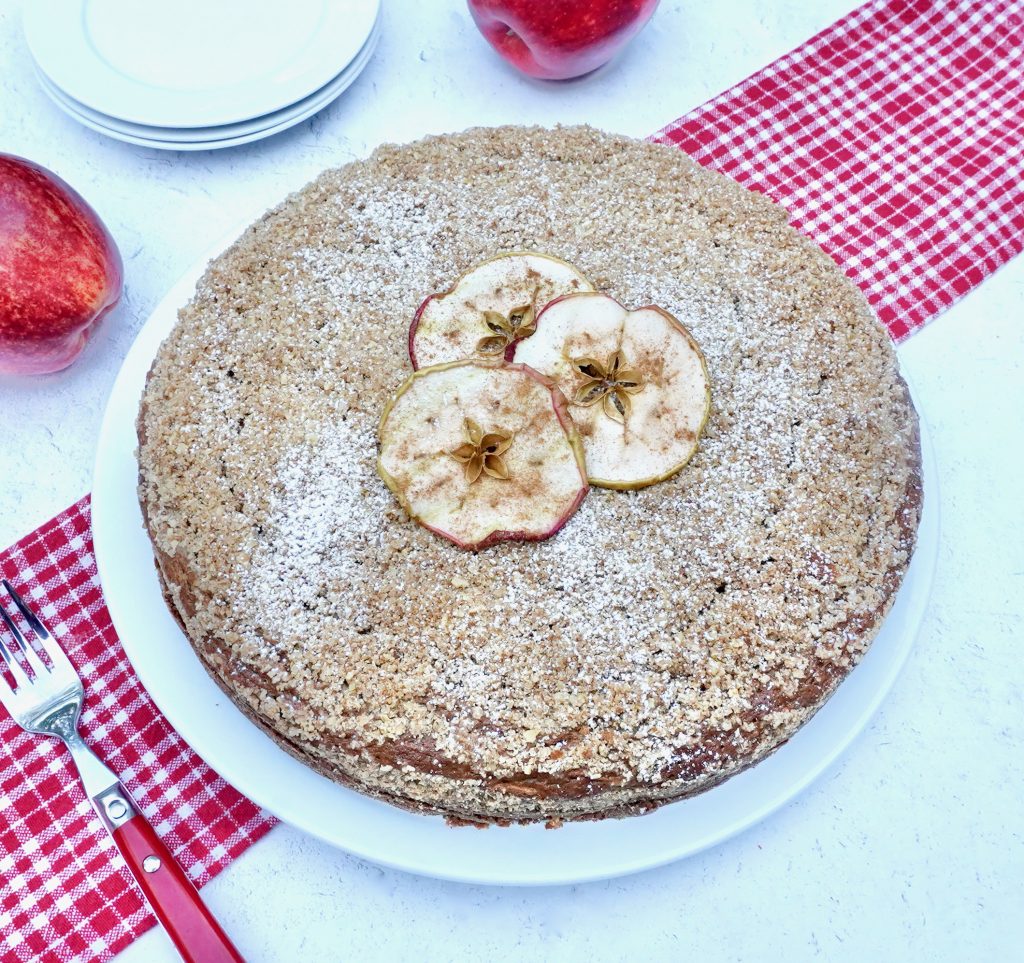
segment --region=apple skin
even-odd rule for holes
[[[658,0],[468,0],[470,13],[484,37],[504,59],[529,76],[549,80],[571,79],[589,73],[611,60],[642,28],[654,13]]]
[[[81,351],[101,318],[118,303],[123,288],[123,265],[118,249],[100,218],[76,191],[54,174],[26,159],[0,153],[0,374],[42,374],[58,371],[70,365]]]
[[[414,315],[408,334],[408,351],[411,365],[414,371],[419,370],[419,366],[415,351],[415,338],[422,314],[430,302],[436,298],[438,294],[430,294],[420,304]]]

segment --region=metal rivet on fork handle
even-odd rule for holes
[[[119,785],[114,785],[97,795],[93,801],[96,809],[108,829],[113,830],[124,824],[136,814],[135,808],[126,796]]]
[[[144,870],[148,873],[153,873],[160,869],[161,865],[161,860],[155,855],[149,855],[144,858],[143,865]]]

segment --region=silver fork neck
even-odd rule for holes
[[[111,787],[119,784],[118,778],[92,751],[84,742],[76,731],[71,738],[64,740],[70,751],[87,793],[93,801]]]
[[[118,782],[117,777],[89,748],[82,739],[77,728],[78,719],[81,706],[80,696],[76,695],[49,709],[40,718],[33,720],[31,730],[54,736],[62,740],[70,751],[87,793],[93,799]]]
[[[113,773],[87,746],[75,729],[71,738],[65,740],[92,804],[106,828],[112,832],[136,815],[139,811],[127,790]]]

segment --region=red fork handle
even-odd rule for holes
[[[133,875],[146,896],[153,910],[186,963],[244,963],[244,960],[201,899],[197,890],[142,814],[136,814],[113,830],[112,836]]]

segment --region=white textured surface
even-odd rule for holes
[[[881,714],[833,773],[769,821],[709,853],[638,877],[578,887],[527,891],[476,888],[425,880],[364,865],[282,826],[207,887],[204,894],[249,959],[639,959],[1004,959],[1019,953],[1024,931],[1019,907],[1024,878],[1020,791],[1024,777],[1024,515],[1020,494],[1024,408],[1024,260],[1017,260],[899,350],[938,449],[944,531],[934,601],[908,668]],[[654,21],[617,63],[581,83],[549,86],[524,80],[497,61],[477,35],[460,0],[386,0],[382,45],[363,77],[339,102],[286,135],[230,152],[184,155],[130,147],[78,128],[47,101],[34,80],[18,23],[18,2],[0,0],[0,149],[26,155],[56,170],[92,201],[107,222],[125,255],[128,287],[125,303],[74,367],[62,375],[30,382],[0,381],[0,408],[6,417],[0,504],[0,544],[6,544],[87,491],[101,410],[122,356],[151,306],[201,251],[261,203],[270,203],[326,167],[366,153],[378,143],[491,122],[584,122],[630,134],[645,135],[786,51],[851,8],[848,0],[664,2]],[[153,932],[118,958],[136,963],[176,959],[162,934]]]

